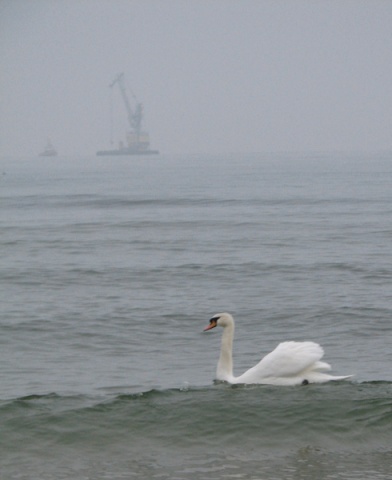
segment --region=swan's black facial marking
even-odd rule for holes
[[[220,317],[218,316],[219,317],[214,317],[210,319],[209,323],[209,327],[212,328],[216,327],[217,325],[217,323]]]
[[[304,379],[302,383],[302,385],[308,385],[309,383],[310,382],[306,379]]]
[[[217,323],[220,317],[218,316],[219,317],[214,317],[210,319],[209,324],[204,330],[205,331],[209,330],[216,327],[217,325]]]

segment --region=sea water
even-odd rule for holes
[[[305,154],[162,155],[149,157],[1,158],[0,197],[1,312],[0,323],[0,476],[1,480],[212,479],[391,479],[392,466],[392,154]],[[355,374],[351,381],[297,387],[235,386],[213,383],[219,353],[221,329],[201,332],[215,312],[230,311],[236,320],[233,369],[238,376],[284,340],[311,340],[321,344],[335,375]]]

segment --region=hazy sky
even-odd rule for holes
[[[97,150],[110,147],[110,83],[118,73],[125,72],[127,86],[145,106],[144,128],[150,132],[152,147],[166,153],[206,153],[327,150],[392,150],[392,0],[48,0],[0,0],[0,155],[36,155],[44,146],[49,136],[62,155],[94,155]],[[114,92],[115,141],[124,139],[127,123],[118,90]]]

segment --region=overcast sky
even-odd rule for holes
[[[110,83],[118,73],[124,72],[129,93],[133,92],[145,106],[144,128],[149,131],[153,147],[164,153],[199,153],[364,150],[384,151],[392,149],[392,0],[32,0],[0,0],[0,155],[20,155],[33,156],[43,149],[49,136],[61,155],[94,155],[97,150],[110,147]],[[115,141],[124,139],[128,124],[117,88],[113,93]]]

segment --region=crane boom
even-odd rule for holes
[[[141,129],[141,124],[143,112],[142,105],[141,103],[137,103],[136,106],[135,111],[133,111],[130,103],[128,98],[124,82],[124,73],[120,73],[113,81],[110,85],[110,88],[113,88],[116,83],[118,84],[120,91],[126,110],[129,124],[132,130],[139,134]]]

